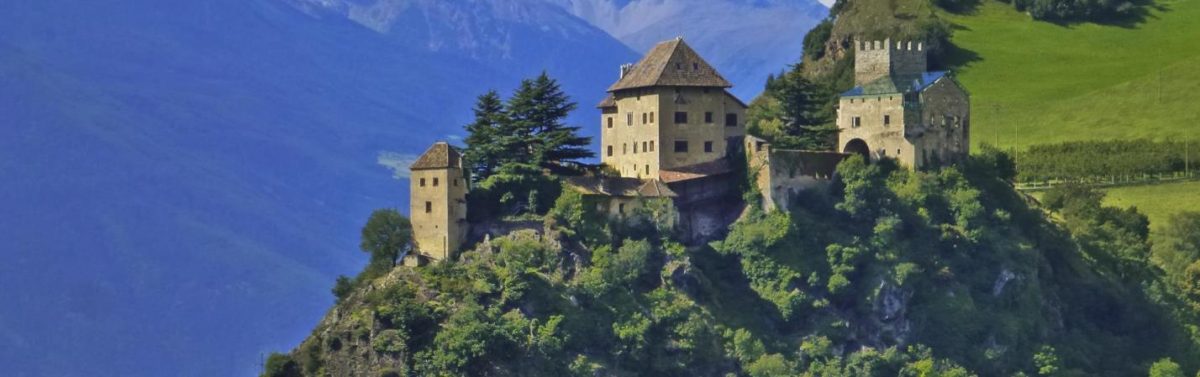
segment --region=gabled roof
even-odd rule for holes
[[[440,169],[447,168],[457,168],[461,167],[460,161],[461,157],[458,151],[445,142],[438,142],[434,144],[410,166],[410,170]]]
[[[680,86],[729,88],[734,86],[724,78],[708,63],[680,38],[662,42],[653,47],[645,57],[626,72],[621,79],[609,88],[610,92],[619,90],[659,86]]]
[[[732,172],[733,170],[727,159],[723,158],[712,161],[686,166],[660,170],[660,179],[667,183],[673,183],[712,176]]]
[[[596,107],[602,109],[616,107],[616,101],[614,96],[610,92]]]
[[[677,197],[676,193],[669,189],[666,184],[657,179],[642,179],[622,177],[610,177],[580,176],[578,177],[569,177],[567,181],[570,187],[586,195],[594,195],[618,197]]]
[[[885,76],[870,82],[864,85],[858,86],[846,92],[842,93],[843,97],[889,94],[898,94],[923,91],[942,78],[947,76],[948,71],[935,71],[931,72],[926,72],[916,76],[911,75],[905,76]]]

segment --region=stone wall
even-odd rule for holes
[[[893,41],[888,39],[881,41],[854,41],[855,57],[855,85],[863,85],[877,79],[891,75],[909,76],[922,74],[927,68],[927,58],[923,43],[908,41]]]
[[[862,140],[869,148],[869,157],[873,162],[888,156],[903,161],[912,162],[916,152],[913,144],[905,138],[906,129],[913,118],[907,115],[911,112],[905,110],[903,94],[896,94],[873,96],[843,97],[839,102],[837,122],[839,129],[839,147],[841,152],[847,152],[847,147],[853,140]],[[860,119],[857,128],[854,124],[855,118]]]
[[[614,168],[624,177],[642,178],[657,177],[660,170],[708,162],[725,157],[730,137],[740,138],[745,132],[745,108],[738,100],[721,88],[675,87],[658,87],[618,91],[614,94],[617,110],[602,113],[601,126],[601,161]],[[687,152],[675,152],[675,141],[687,141]],[[678,123],[674,121],[676,112],[687,112],[687,123]],[[728,113],[736,117],[734,126],[725,126]],[[705,151],[705,143],[711,143],[711,151]],[[711,114],[711,122],[706,122],[706,113]]]

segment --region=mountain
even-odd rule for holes
[[[467,122],[474,96],[488,89],[511,90],[520,79],[548,69],[583,105],[578,119],[595,119],[587,113],[616,75],[616,65],[634,59],[636,54],[606,34],[556,7],[527,1],[423,2],[377,2],[396,6],[391,12],[359,10],[362,2],[243,0],[81,2],[60,0],[15,0],[0,3],[0,233],[0,303],[0,365],[5,375],[190,376],[250,375],[257,372],[261,353],[287,348],[299,341],[332,300],[329,290],[336,275],[355,273],[367,257],[357,250],[357,232],[371,209],[407,206],[408,193],[400,166],[435,139],[451,138]]]
[[[681,35],[734,84],[733,93],[747,101],[761,92],[768,74],[776,74],[800,60],[804,35],[830,13],[826,6],[812,0],[549,0],[613,35],[636,51],[648,51],[655,43]]]

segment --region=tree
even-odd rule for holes
[[[507,109],[510,124],[504,128],[505,132],[499,137],[513,162],[531,162],[554,173],[578,173],[582,163],[578,160],[594,157],[593,152],[588,148],[591,142],[590,138],[577,135],[580,127],[564,125],[563,120],[578,106],[561,89],[558,83],[544,72],[536,78],[524,80],[508,102]]]
[[[291,357],[285,354],[276,353],[272,353],[267,360],[261,377],[297,377],[302,376],[300,365],[294,361]]]
[[[373,212],[368,221],[362,230],[360,248],[371,255],[372,264],[385,263],[389,266],[394,266],[401,252],[406,251],[411,247],[412,237],[412,229],[410,220],[394,209],[381,209]]]
[[[1185,270],[1183,274],[1183,279],[1182,288],[1185,300],[1189,303],[1194,311],[1200,312],[1200,259],[1190,264]]]
[[[1184,374],[1180,366],[1169,358],[1164,358],[1154,363],[1149,370],[1149,377],[1184,377]]]
[[[782,110],[782,133],[770,141],[781,147],[786,148],[816,150],[826,150],[833,149],[833,143],[837,130],[834,120],[833,104],[836,99],[832,89],[828,86],[809,79],[804,75],[802,64],[797,64],[791,71],[775,79],[767,90],[768,95],[779,100]]]
[[[496,142],[502,129],[508,121],[504,109],[504,104],[497,92],[493,90],[479,96],[474,109],[475,120],[465,127],[468,135],[464,141],[467,146],[463,157],[466,167],[470,172],[473,181],[478,182],[492,175],[505,158],[503,145]]]
[[[1173,278],[1179,277],[1187,266],[1195,261],[1200,260],[1200,232],[1196,231],[1200,228],[1200,212],[1181,212],[1170,217],[1170,221],[1162,230],[1155,244],[1155,255],[1163,269]]]

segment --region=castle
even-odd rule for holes
[[[903,165],[916,169],[961,161],[969,154],[970,109],[968,92],[944,71],[926,72],[927,58],[922,43],[888,41],[854,42],[855,58],[855,87],[840,96],[838,112],[839,145],[843,152],[861,154],[875,161],[888,157],[896,159]]]
[[[727,91],[733,86],[681,39],[677,38],[657,44],[636,64],[621,65],[617,81],[608,88],[608,95],[600,104],[600,159],[608,174],[567,178],[567,187],[593,199],[598,209],[615,219],[622,219],[650,199],[669,199],[686,220],[677,222],[694,234],[707,234],[728,225],[727,219],[705,215],[706,209],[722,205],[740,177],[735,172],[735,164],[744,156],[767,210],[790,207],[800,191],[823,190],[832,181],[837,164],[854,153],[875,161],[889,157],[914,170],[960,161],[967,156],[969,141],[969,94],[946,72],[928,72],[923,43],[882,41],[854,42],[855,87],[840,96],[837,119],[839,151],[811,151],[775,149],[765,140],[746,134],[746,104]],[[465,221],[468,187],[459,153],[445,142],[435,144],[411,166],[411,211],[415,249],[403,260],[406,266],[446,259],[465,242],[469,224]]]

